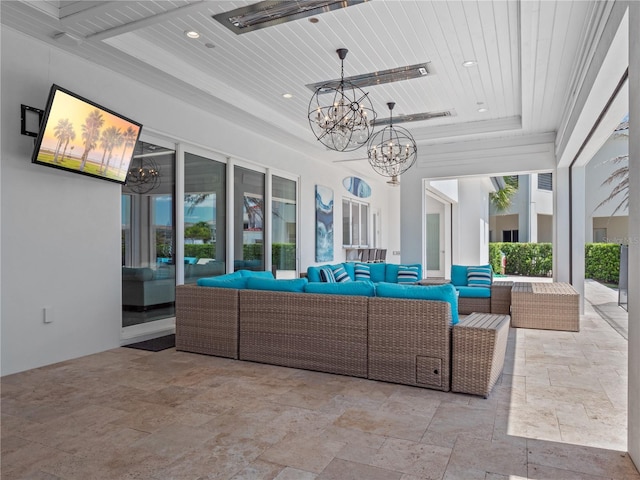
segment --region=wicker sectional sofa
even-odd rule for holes
[[[452,314],[450,302],[438,301],[308,293],[210,287],[183,285],[176,289],[176,346],[179,350],[372,379],[448,391],[450,387]]]

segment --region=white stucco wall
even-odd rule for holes
[[[453,221],[457,223],[459,235],[454,236],[454,263],[466,265],[488,264],[489,222],[488,224],[489,190],[484,178],[464,178],[459,180],[459,202],[457,211],[458,217]]]
[[[315,262],[315,213],[314,188],[318,183],[334,189],[335,261],[345,259],[342,247],[341,197],[345,193],[341,179],[355,173],[343,167],[319,162],[307,153],[295,150],[185,103],[12,30],[3,25],[1,33],[2,74],[1,93],[2,124],[1,201],[2,234],[1,245],[1,366],[4,375],[120,346],[121,326],[120,187],[116,184],[32,164],[33,138],[20,135],[20,103],[43,109],[51,84],[55,83],[144,124],[142,136],[149,133],[204,148],[227,156],[300,176],[300,270]],[[380,209],[385,230],[399,232],[398,194],[383,179],[367,169],[359,174],[372,186],[371,208]],[[54,323],[44,324],[42,318],[43,307],[53,307]],[[398,237],[382,235],[397,249]]]
[[[622,208],[613,215],[614,211],[619,204],[619,198],[598,207],[601,202],[609,196],[613,188],[617,185],[617,180],[608,185],[602,185],[605,180],[617,169],[628,165],[628,160],[617,163],[610,160],[629,152],[629,139],[628,130],[618,132],[614,132],[586,166],[586,191],[591,193],[586,198],[586,203],[585,207],[587,220],[585,227],[585,235],[587,243],[593,241],[593,228],[607,228],[607,237],[611,238],[613,243],[627,243],[628,231],[627,225],[628,209]]]

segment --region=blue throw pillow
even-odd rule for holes
[[[399,284],[414,284],[419,280],[418,276],[419,274],[417,266],[399,265],[398,269],[397,282]]]
[[[370,269],[369,265],[361,263],[357,263],[356,262],[354,271],[355,275],[355,279],[356,281],[361,280],[370,280],[371,278]]]
[[[246,288],[254,290],[283,291],[281,292],[304,292],[304,289],[308,282],[306,278],[290,279],[274,279],[255,277],[248,277]]]
[[[451,283],[455,286],[467,286],[467,266],[463,265],[451,265]]]
[[[490,267],[467,267],[467,285],[471,287],[490,287],[492,279],[492,272]]]
[[[330,283],[336,283],[336,280],[332,269],[328,266],[323,266],[325,267],[320,267],[320,276],[321,282]]]
[[[334,265],[330,267],[332,271],[336,283],[350,282],[351,279],[342,264],[337,264],[339,265]]]
[[[447,284],[434,286],[404,285],[384,282],[376,284],[376,296],[390,298],[401,298],[419,300],[426,300],[445,301],[449,303],[451,307],[452,325],[457,324],[459,320],[458,311],[458,295],[453,284]]]
[[[323,283],[308,283],[305,288],[306,293],[337,295],[341,295],[362,296],[371,297],[375,296],[375,288],[373,283],[369,281],[349,281],[351,282],[333,283],[335,284]]]
[[[316,266],[309,266],[307,269],[307,278],[309,282],[320,282],[322,281],[320,277],[320,267]]]

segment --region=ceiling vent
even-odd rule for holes
[[[421,121],[437,118],[455,116],[455,111],[442,111],[438,112],[428,112],[405,115],[393,116],[393,124],[397,124],[401,123]],[[373,123],[374,126],[388,125],[390,122],[390,118],[386,118],[384,119],[376,119]]]
[[[424,77],[430,75],[429,62],[394,68],[386,70],[358,75],[344,78],[345,82],[348,81],[359,88],[363,88],[383,84]],[[335,79],[306,85],[310,90],[314,91],[321,89],[319,93],[325,93],[321,87],[326,87],[326,92],[331,91],[339,86],[341,79]]]
[[[303,18],[317,15],[363,3],[369,0],[299,0],[295,1],[263,1],[212,16],[217,21],[237,34],[241,34]]]

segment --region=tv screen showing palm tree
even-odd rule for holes
[[[141,132],[142,125],[54,84],[51,89],[32,159],[33,163],[41,164],[124,184],[126,181],[135,146]]]

